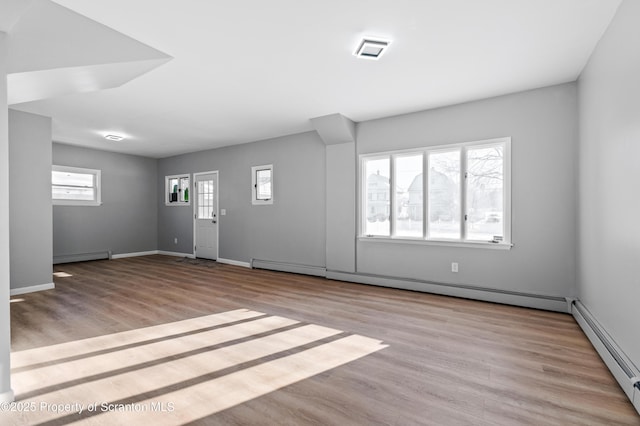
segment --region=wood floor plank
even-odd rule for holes
[[[71,423],[85,425],[148,424],[399,425],[640,425],[640,418],[570,315],[270,271],[254,270],[207,261],[157,255],[135,258],[56,265],[56,289],[11,298],[13,383],[22,412],[0,412],[0,425],[55,425]],[[80,415],[73,404],[86,407]],[[97,402],[95,412],[87,409]]]

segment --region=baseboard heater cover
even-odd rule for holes
[[[59,255],[53,257],[53,264],[57,264],[77,262],[96,260],[111,259],[111,251],[101,251],[99,252],[81,253],[65,255]]]
[[[252,269],[263,269],[294,273],[324,277],[326,276],[326,268],[315,266],[281,262],[255,259],[251,259],[250,265]]]
[[[636,410],[640,413],[640,371],[637,366],[633,363],[584,305],[578,299],[572,303],[572,314],[580,326],[627,396],[633,404]]]
[[[533,294],[492,288],[472,286],[464,284],[446,283],[427,281],[409,278],[402,278],[371,274],[342,272],[327,270],[326,278],[331,279],[394,288],[423,292],[490,302],[566,313],[570,312],[568,301],[566,297]]]

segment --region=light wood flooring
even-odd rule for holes
[[[640,425],[640,418],[570,315],[260,270],[158,255],[125,259],[56,265],[55,290],[12,297],[12,378],[17,400],[11,411],[0,412],[0,424],[163,425],[377,425]]]

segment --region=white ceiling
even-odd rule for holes
[[[56,2],[173,57],[171,61],[117,88],[13,105],[12,108],[49,116],[54,118],[54,141],[160,158],[181,153],[242,143],[312,130],[311,118],[337,113],[359,121],[416,111],[576,80],[620,4],[620,0],[273,0],[181,0],[56,0]],[[363,34],[392,39],[392,45],[380,61],[359,59],[352,55]],[[101,138],[105,132],[128,135],[124,142],[110,142]]]

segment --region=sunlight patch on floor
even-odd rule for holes
[[[309,324],[245,309],[241,309],[187,320],[12,353],[12,380],[17,399],[16,406],[21,412],[0,412],[0,424],[43,424],[78,421],[82,424],[135,424],[151,421],[155,424],[176,425],[208,416],[365,356],[387,347],[381,341],[313,324]]]

